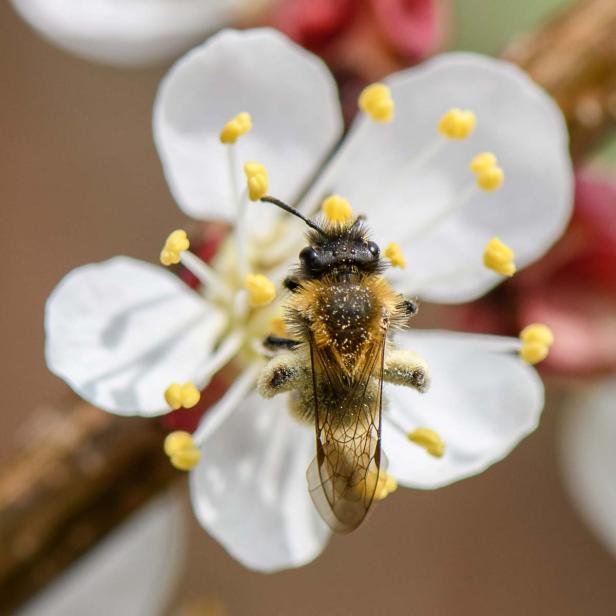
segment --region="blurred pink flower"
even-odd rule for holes
[[[527,323],[538,322],[548,324],[555,334],[555,342],[542,368],[568,375],[588,375],[616,370],[616,183],[592,174],[584,173],[577,175],[574,214],[566,233],[545,257],[514,278],[479,301],[461,308],[457,316],[467,328],[485,333],[514,333]]]
[[[273,14],[273,24],[296,42],[321,56],[331,68],[340,86],[345,114],[347,121],[354,115],[358,93],[365,85],[401,68],[418,62],[437,51],[442,45],[449,27],[449,4],[443,0],[283,0]]]

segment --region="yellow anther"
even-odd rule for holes
[[[382,468],[378,473],[371,469],[365,476],[365,481],[358,482],[357,487],[358,494],[364,498],[368,495],[374,495],[374,500],[382,500],[397,489],[398,485],[394,477],[388,474]]]
[[[398,485],[396,479],[392,476],[382,471],[379,473],[379,477],[374,495],[375,500],[382,500],[392,493],[397,489]]]
[[[181,408],[192,408],[200,401],[200,392],[192,383],[188,382],[189,383],[181,384],[173,383],[165,390],[164,395],[165,400],[170,407],[174,410]]]
[[[545,359],[549,353],[549,350],[554,341],[554,336],[550,328],[542,324],[531,324],[522,330],[519,337],[522,343],[520,351],[520,356],[526,363],[535,364]]]
[[[514,261],[514,252],[498,238],[494,237],[488,242],[485,248],[483,258],[484,265],[490,269],[503,276],[512,276],[516,271],[516,267]]]
[[[377,122],[389,122],[393,121],[395,105],[391,95],[390,88],[383,84],[375,83],[364,88],[359,97],[358,104],[360,110],[364,112],[373,120]]]
[[[440,458],[444,455],[445,447],[445,443],[437,432],[428,428],[418,428],[407,434],[407,438],[412,442],[424,448],[428,453],[434,457]]]
[[[195,444],[190,433],[182,431],[176,431],[169,434],[165,439],[163,447],[166,454],[170,459],[171,464],[177,469],[187,471],[193,469],[198,463],[201,456],[201,452]]]
[[[282,317],[276,317],[271,320],[270,327],[273,334],[280,337],[285,337],[287,334],[286,323]]]
[[[393,267],[398,267],[402,269],[406,268],[406,263],[403,252],[398,244],[391,242],[385,249],[383,254],[390,262]]]
[[[477,155],[471,160],[470,167],[471,171],[476,174],[480,174],[485,171],[497,165],[497,158],[493,153],[489,152],[485,152]]]
[[[497,190],[503,184],[504,178],[504,171],[499,167],[495,165],[481,171],[476,174],[476,179],[478,187],[485,191],[491,192]]]
[[[221,143],[226,144],[234,144],[239,137],[251,130],[252,126],[252,120],[250,114],[246,112],[241,112],[225,124],[219,135]]]
[[[195,446],[192,436],[190,433],[183,431],[175,431],[168,434],[164,441],[163,449],[166,455],[171,456],[180,451]]]
[[[160,261],[163,265],[168,266],[179,263],[182,252],[188,250],[190,243],[184,230],[174,230],[167,238],[160,254]]]
[[[527,363],[533,365],[542,361],[549,355],[549,347],[545,345],[537,343],[523,343],[519,353],[522,360]]]
[[[248,274],[244,281],[244,287],[248,292],[250,305],[256,307],[268,305],[274,298],[276,294],[276,289],[274,283],[265,276],[261,274]]]
[[[322,203],[322,210],[325,216],[330,222],[342,224],[349,222],[353,216],[352,208],[347,200],[338,195],[333,195],[326,198]]]
[[[520,333],[520,339],[524,342],[544,344],[549,347],[554,343],[554,336],[552,330],[547,326],[543,324],[532,324],[525,327]]]
[[[267,194],[268,190],[268,174],[266,168],[261,164],[255,161],[250,161],[244,164],[244,172],[246,176],[248,194],[251,201],[256,201]]]
[[[471,111],[452,108],[440,118],[438,125],[438,131],[446,138],[454,140],[462,140],[469,136],[474,130],[476,123],[476,115]]]

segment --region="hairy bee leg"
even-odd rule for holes
[[[274,351],[281,350],[292,350],[299,345],[299,342],[295,340],[287,338],[272,335],[268,335],[264,340],[263,345],[266,349]]]
[[[298,389],[304,385],[310,376],[310,370],[307,368],[306,359],[302,354],[293,352],[289,352],[278,355],[271,359],[261,372],[258,380],[257,387],[259,394],[265,398],[270,398],[280,393],[287,392]]]
[[[301,288],[301,284],[298,279],[292,276],[289,276],[284,279],[283,284],[284,287],[291,292],[295,292],[300,286]]]
[[[430,379],[429,371],[425,362],[415,353],[411,351],[402,349],[390,349],[385,353],[384,363],[383,380],[389,383],[411,387],[422,393],[429,389]]]
[[[404,299],[401,304],[402,309],[407,317],[412,317],[416,315],[418,311],[418,304],[414,301],[410,299]]]

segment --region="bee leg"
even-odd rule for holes
[[[408,317],[412,317],[416,315],[418,311],[418,304],[414,301],[409,299],[405,299],[401,302],[400,306],[406,315]]]
[[[266,349],[274,351],[281,350],[292,350],[298,346],[299,342],[295,340],[287,338],[270,335],[263,340],[263,345]]]
[[[386,382],[411,387],[423,393],[429,388],[430,380],[429,370],[425,362],[416,354],[410,351],[401,349],[391,349],[386,352],[384,365],[383,378]]]
[[[292,292],[295,292],[301,285],[301,284],[298,279],[292,276],[289,276],[285,278],[283,282],[283,286],[288,290]]]
[[[291,391],[302,387],[310,376],[310,371],[306,359],[304,355],[296,352],[287,352],[273,357],[262,370],[257,383],[257,389],[260,395],[266,398],[270,398],[280,393]]]

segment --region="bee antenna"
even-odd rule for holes
[[[260,201],[270,203],[275,205],[280,208],[297,217],[303,220],[308,226],[322,234],[325,235],[325,233],[322,228],[294,208],[279,200],[273,197],[269,196],[265,196],[260,199]]]

